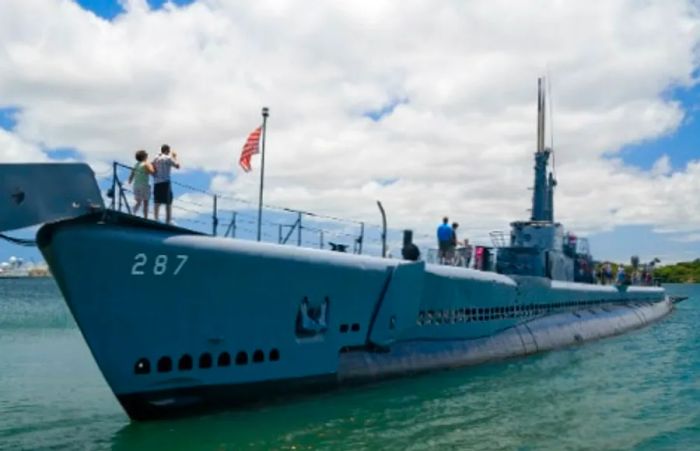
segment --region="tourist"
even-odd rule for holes
[[[625,271],[624,266],[620,264],[617,268],[616,280],[616,284],[618,285],[622,285],[625,283],[626,279]]]
[[[605,262],[603,266],[603,271],[604,285],[611,284],[613,275],[612,272],[612,267],[610,263],[609,262]]]
[[[177,155],[174,151],[171,153],[169,145],[165,144],[161,148],[161,153],[156,157],[152,163],[155,170],[154,179],[154,214],[155,220],[159,220],[159,208],[162,203],[166,206],[166,223],[170,224],[172,221],[172,196],[173,198],[170,176],[170,171],[172,167],[179,169],[180,165],[177,159]]]
[[[471,261],[472,253],[473,249],[469,242],[469,240],[465,238],[464,241],[464,265],[465,267],[469,267]]]
[[[154,174],[154,169],[152,165],[147,162],[148,156],[146,150],[138,150],[135,154],[135,158],[137,162],[133,168],[127,182],[132,185],[135,203],[133,210],[134,214],[138,213],[139,208],[143,206],[143,217],[148,220],[148,206],[150,195],[149,174]]]
[[[640,273],[638,270],[634,269],[632,273],[631,280],[631,284],[634,285],[640,285],[641,283],[641,278]]]
[[[448,217],[444,217],[441,225],[437,229],[438,250],[439,262],[441,264],[445,264],[453,258],[450,254],[451,245],[453,237],[453,231],[449,223]]]
[[[450,254],[452,255],[452,259],[451,264],[458,266],[462,266],[464,260],[461,255],[457,254],[457,248],[460,244],[457,234],[457,230],[460,225],[455,221],[452,225],[452,236],[450,242]]]

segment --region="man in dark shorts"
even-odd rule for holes
[[[161,203],[166,205],[166,223],[170,224],[172,221],[172,199],[173,197],[170,178],[170,171],[172,167],[179,169],[180,165],[177,159],[177,154],[173,151],[171,155],[170,147],[165,143],[161,148],[161,153],[153,160],[152,164],[155,170],[154,176],[154,216],[156,221],[159,220],[159,211]]]
[[[454,254],[452,243],[453,235],[453,230],[449,223],[449,219],[444,216],[443,222],[437,229],[438,250],[439,260],[439,264],[448,264],[452,261]]]

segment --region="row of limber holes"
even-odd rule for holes
[[[339,329],[340,333],[348,333],[349,331],[354,332],[359,332],[360,330],[360,324],[358,323],[354,323],[350,325],[348,324],[340,324]]]
[[[156,370],[160,373],[166,373],[173,370],[173,364],[172,359],[168,356],[164,356],[159,358],[156,364]],[[141,358],[135,363],[134,370],[135,374],[142,375],[151,373],[151,364],[149,359],[145,358]],[[188,371],[194,369],[194,362],[192,357],[188,354],[183,354],[178,361],[177,368],[180,371]],[[198,367],[201,369],[208,369],[214,366],[213,358],[210,353],[206,352],[201,354],[198,360]],[[231,355],[227,352],[223,352],[218,355],[216,363],[216,367],[229,367],[232,363]],[[247,365],[249,361],[248,353],[244,351],[240,351],[236,355],[234,363],[239,366]],[[261,363],[265,361],[266,356],[263,350],[257,350],[253,352],[250,360],[254,363]],[[267,355],[267,359],[272,362],[280,361],[280,353],[278,349],[271,349]]]
[[[418,326],[436,324],[452,324],[464,322],[481,321],[486,321],[498,319],[515,318],[534,316],[556,309],[572,307],[589,306],[613,302],[608,300],[591,300],[589,301],[580,301],[565,303],[541,304],[533,304],[502,307],[476,308],[462,308],[454,310],[436,310],[420,311],[418,317],[417,322]]]

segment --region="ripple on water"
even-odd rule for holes
[[[700,286],[669,288],[688,291],[693,298],[679,305],[677,312],[655,325],[625,335],[554,352],[482,366],[401,379],[243,411],[234,411],[180,420],[130,424],[104,382],[52,281],[41,285],[16,285],[11,291],[0,283],[0,419],[0,449],[70,448],[132,450],[247,449],[391,449],[402,450],[451,449],[487,450],[504,449],[530,450],[629,449],[697,449],[700,438],[700,322]]]

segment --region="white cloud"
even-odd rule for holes
[[[684,243],[700,242],[700,233],[692,233],[694,234],[690,234],[676,237],[672,238],[672,240]]]
[[[692,2],[659,0],[598,2],[420,1],[320,2],[312,7],[297,1],[265,0],[252,3],[206,0],[187,6],[150,11],[144,0],[122,0],[127,12],[108,23],[67,0],[0,1],[0,104],[20,107],[16,131],[0,135],[34,147],[76,147],[90,161],[129,160],[134,149],[145,147],[153,152],[165,141],[179,150],[184,166],[218,172],[211,188],[256,200],[259,160],[253,173],[242,175],[236,160],[247,133],[258,124],[262,105],[271,107],[266,177],[267,202],[336,215],[368,219],[377,218],[375,199],[384,200],[392,227],[408,226],[431,232],[436,220],[446,213],[462,222],[465,233],[486,238],[488,230],[505,228],[510,220],[528,217],[535,126],[535,79],[546,70],[552,77],[555,143],[559,186],[556,199],[558,220],[584,231],[606,230],[621,224],[651,224],[660,231],[698,232],[700,163],[690,163],[686,169],[672,173],[667,159],[659,160],[650,172],[631,168],[613,157],[620,147],[670,134],[685,118],[681,106],[664,95],[672,87],[693,85],[700,31],[698,13]],[[362,114],[377,110],[397,99],[407,100],[377,123]],[[0,148],[1,162],[15,155]],[[383,187],[383,179],[399,180]]]
[[[0,128],[0,162],[14,163],[25,162],[43,162],[48,160],[45,154],[36,146],[21,139],[12,133]]]
[[[661,176],[668,175],[672,172],[672,168],[669,156],[664,154],[656,161],[652,167],[651,172],[654,176]]]

